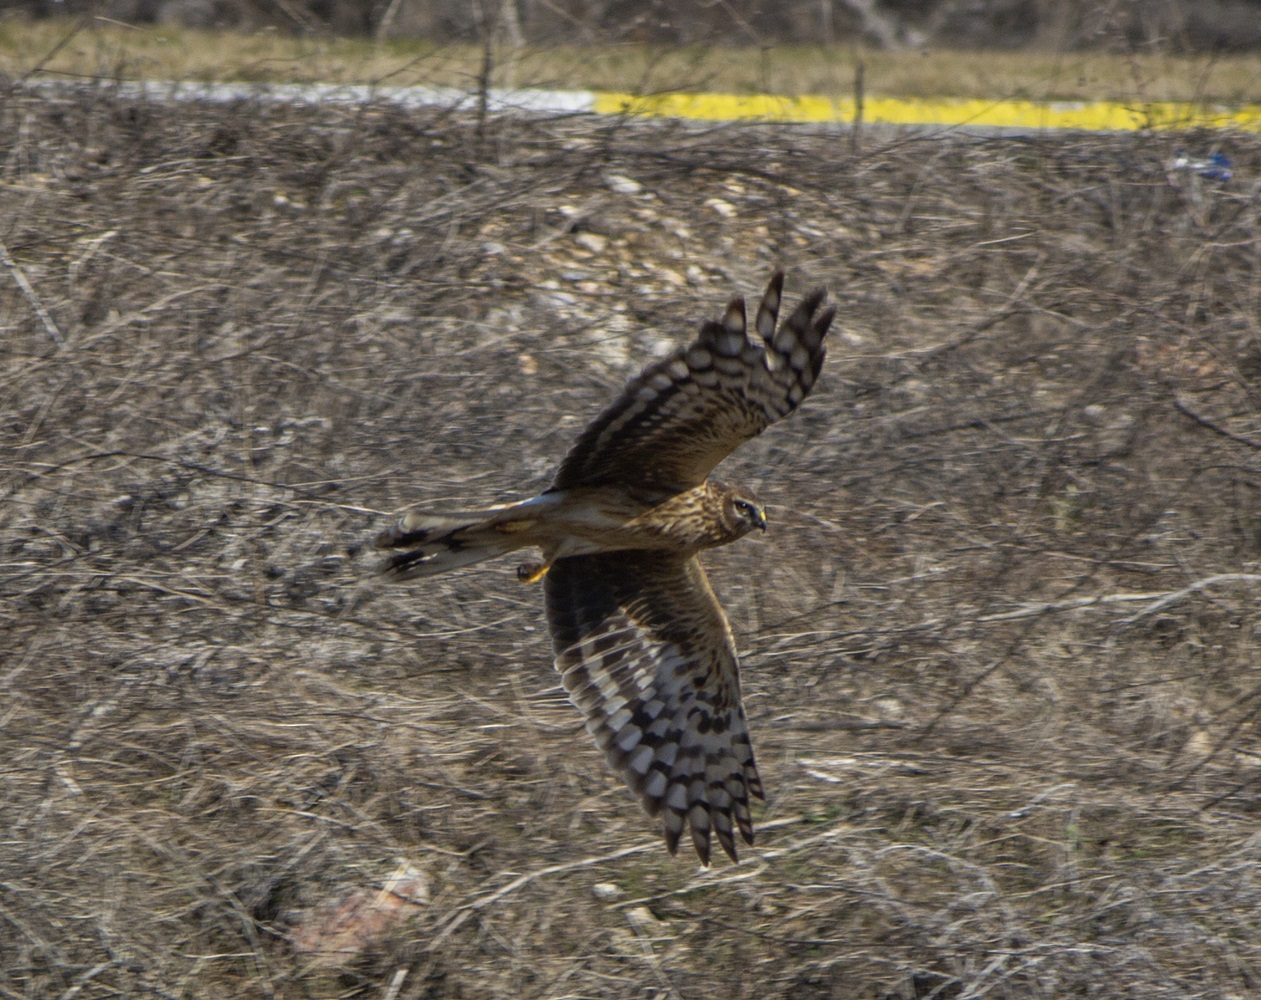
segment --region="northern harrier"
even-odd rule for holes
[[[543,577],[557,671],[609,764],[637,794],[649,815],[662,815],[666,846],[674,854],[685,825],[703,865],[710,862],[711,830],[733,862],[737,857],[732,824],[749,844],[754,842],[748,797],[763,797],[741,702],[737,659],[731,629],[697,557],[703,549],[731,542],[767,524],[763,508],[749,492],[707,479],[714,467],[738,446],[794,410],[814,385],[824,359],[823,341],[835,309],[820,310],[826,290],[814,290],[777,329],[783,274],[776,272],[764,293],[754,322],[760,341],[747,338],[744,300],[734,298],[720,321],[704,322],[694,343],[647,367],[583,432],[562,462],[550,489],[532,499],[474,513],[410,512],[375,543],[393,551],[381,569],[395,579],[432,575],[526,547],[541,548],[543,562],[522,565],[517,572],[528,583]]]

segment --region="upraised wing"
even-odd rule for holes
[[[784,276],[775,272],[760,303],[754,325],[761,341],[748,339],[744,298],[732,299],[721,321],[705,321],[694,343],[653,364],[628,383],[618,398],[584,430],[565,457],[553,481],[553,490],[582,485],[617,484],[680,491],[699,485],[722,459],[777,420],[792,412],[814,386],[825,357],[823,341],[834,316],[834,307],[819,311],[827,292],[820,288],[806,296],[787,320],[776,329]]]

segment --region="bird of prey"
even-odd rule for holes
[[[381,569],[395,580],[433,575],[527,547],[541,550],[542,560],[518,567],[523,581],[543,580],[556,669],[610,766],[636,792],[649,815],[661,815],[666,846],[674,854],[685,827],[703,865],[709,865],[712,833],[731,860],[738,860],[733,830],[753,844],[750,796],[764,798],[741,702],[738,662],[731,630],[697,555],[767,526],[763,506],[749,491],[707,478],[716,465],[740,445],[795,409],[814,386],[824,360],[824,342],[835,308],[821,309],[827,291],[810,292],[782,324],[778,322],[784,274],[775,272],[761,300],[749,338],[743,298],[732,299],[720,320],[703,322],[695,341],[645,368],[576,439],[546,492],[529,500],[472,512],[444,513],[412,511],[376,539],[377,547],[391,550]]]

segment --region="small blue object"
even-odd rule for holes
[[[1229,181],[1232,176],[1232,163],[1223,153],[1215,152],[1210,156],[1207,164],[1196,168],[1198,174],[1208,179],[1224,182]]]
[[[1231,162],[1227,156],[1220,152],[1214,152],[1206,159],[1191,158],[1180,149],[1170,165],[1173,170],[1186,170],[1206,179],[1224,183],[1230,181],[1233,175]]]

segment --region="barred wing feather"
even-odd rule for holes
[[[696,558],[671,553],[628,551],[557,559],[545,579],[547,611],[559,673],[572,700],[586,716],[586,724],[613,770],[637,793],[649,815],[661,815],[667,847],[674,854],[685,826],[702,863],[709,864],[712,833],[731,860],[737,859],[734,831],[753,844],[749,796],[763,797],[740,697],[738,664],[728,623]]]
[[[824,339],[835,309],[818,310],[827,292],[821,288],[809,294],[784,323],[777,326],[784,275],[775,272],[760,303],[755,321],[758,341],[748,339],[744,299],[733,299],[721,321],[704,322],[695,342],[647,368],[581,433],[559,468],[551,489],[564,489],[581,485],[620,484],[680,491],[699,485],[722,459],[777,420],[792,412],[814,386],[824,360]]]

